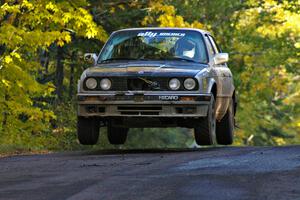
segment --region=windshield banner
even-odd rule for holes
[[[185,35],[185,33],[168,32],[162,32],[160,33],[148,31],[146,32],[141,32],[137,34],[137,36],[146,37],[154,37],[158,36],[169,37],[184,37]]]

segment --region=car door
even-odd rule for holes
[[[218,74],[221,78],[222,82],[221,85],[222,83],[221,89],[222,87],[222,91],[220,94],[223,98],[230,97],[231,97],[232,93],[232,87],[233,83],[232,78],[232,74],[230,70],[227,65],[227,63],[222,63],[224,64],[217,64],[219,65],[213,64],[217,72],[218,70]],[[214,54],[221,53],[221,51],[214,39],[211,35],[207,35],[207,37],[209,41],[212,46],[214,53]]]
[[[215,64],[213,60],[214,55],[218,53],[221,53],[221,51],[215,42],[212,36],[206,33],[205,38],[205,39],[207,43],[209,53],[211,54],[210,58],[210,62],[212,66],[214,73],[214,78],[217,83],[217,90],[216,107],[216,111],[217,119],[221,119],[225,114],[228,106],[231,95],[232,87],[231,89],[232,81],[232,75],[229,68],[228,68],[226,63],[220,64]]]

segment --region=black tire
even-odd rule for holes
[[[194,134],[195,140],[198,145],[210,145],[214,144],[215,138],[216,125],[215,108],[215,100],[213,95],[212,94],[211,101],[208,111],[207,117],[204,118],[200,121],[199,126],[194,129]]]
[[[98,141],[100,129],[100,124],[99,119],[98,119],[95,117],[87,117],[89,118],[82,117],[78,117],[77,120],[77,134],[79,142],[84,145],[93,145],[97,143]]]
[[[110,122],[108,125],[107,130],[107,135],[109,143],[115,145],[120,145],[125,143],[126,141],[129,129],[127,128],[123,128],[112,126],[114,125]]]
[[[216,135],[218,144],[225,145],[229,145],[233,143],[234,131],[234,103],[232,98],[229,105],[229,106],[225,115],[222,119],[221,121],[217,122],[216,127]]]

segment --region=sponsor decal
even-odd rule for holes
[[[154,33],[150,31],[148,32],[142,32],[138,33],[137,37],[138,36],[145,37],[154,37],[158,34],[156,33]]]
[[[168,32],[162,32],[160,33],[148,31],[146,32],[141,32],[137,34],[137,36],[144,37],[155,37],[159,36],[168,37],[184,37],[185,35],[185,33]]]
[[[178,101],[179,100],[179,96],[175,96],[171,95],[173,96],[163,95],[165,96],[159,96],[159,100],[166,101]]]

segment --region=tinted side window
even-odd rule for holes
[[[220,53],[220,48],[219,50],[218,46],[215,41],[213,37],[209,35],[210,36],[208,36],[211,43],[215,52],[218,53]]]
[[[215,52],[211,43],[207,35],[205,35],[206,44],[207,44],[208,51],[210,55],[214,55],[215,53]]]

